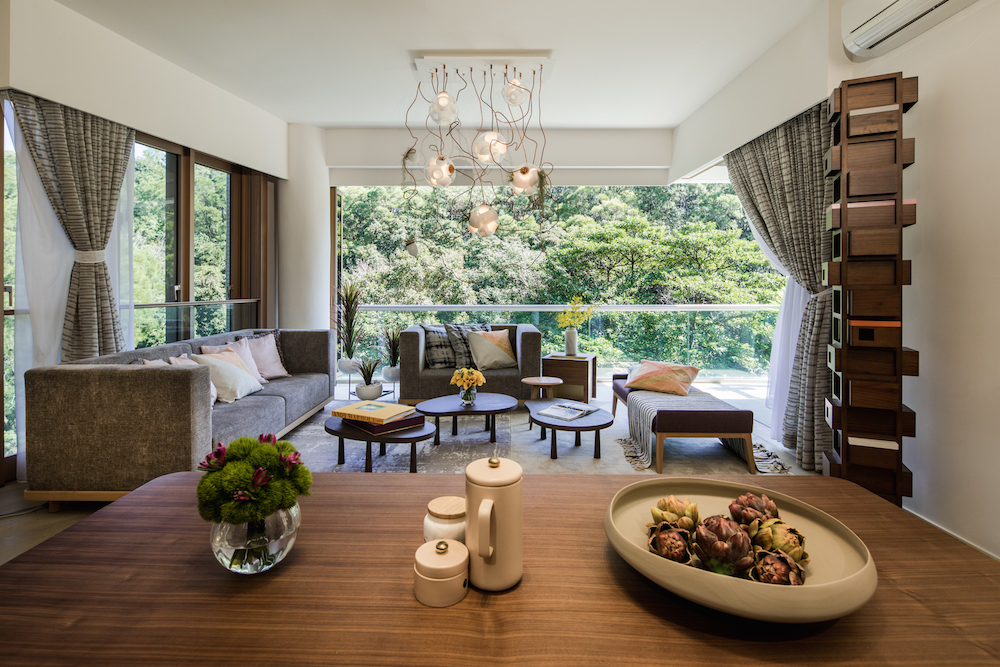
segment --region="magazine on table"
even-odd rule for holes
[[[538,412],[540,416],[550,417],[569,421],[577,419],[591,413],[596,412],[598,408],[581,403],[565,401],[550,406]]]

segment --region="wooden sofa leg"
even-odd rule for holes
[[[617,395],[613,394],[612,412],[611,410],[611,412],[614,418],[616,415],[616,410],[618,399],[617,400]]]
[[[656,433],[656,470],[658,474],[662,474],[663,468],[663,457],[664,441],[667,437],[666,433]]]
[[[752,439],[752,434],[743,434],[743,439],[745,443],[746,457],[750,474],[758,474],[758,470],[755,461],[753,444]]]

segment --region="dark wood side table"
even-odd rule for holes
[[[475,402],[470,405],[464,405],[457,393],[420,402],[415,406],[416,410],[429,417],[434,417],[436,429],[434,445],[440,445],[440,417],[452,416],[452,435],[457,436],[457,417],[461,415],[485,415],[485,430],[490,431],[490,443],[496,443],[496,415],[502,412],[507,412],[517,408],[518,400],[509,395],[483,392],[478,392]]]
[[[539,424],[541,428],[541,436],[544,440],[546,427],[551,429],[551,439],[550,458],[554,459],[558,458],[557,449],[557,431],[568,431],[575,432],[575,446],[581,446],[581,431],[593,431],[595,438],[594,458],[601,459],[600,438],[600,430],[611,426],[615,418],[608,412],[604,410],[599,410],[574,420],[565,420],[538,414],[541,410],[561,402],[559,399],[536,399],[525,401],[524,405],[529,411],[529,420]]]
[[[591,398],[597,398],[596,378],[597,372],[597,354],[582,354],[572,357],[556,354],[549,354],[542,358],[542,372],[544,376],[556,377],[563,380],[563,387],[556,387],[556,395],[588,403]],[[582,387],[582,396],[569,394],[565,390],[567,385]]]
[[[325,423],[324,427],[326,432],[338,438],[338,464],[342,465],[345,461],[344,439],[366,442],[366,455],[365,472],[372,473],[372,442],[378,442],[380,446],[380,455],[385,455],[387,443],[395,444],[402,443],[411,445],[410,464],[410,473],[416,473],[416,443],[436,436],[437,430],[436,425],[428,424],[403,430],[378,434],[370,434],[345,422],[337,417],[330,417]]]

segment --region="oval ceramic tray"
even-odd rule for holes
[[[642,574],[673,593],[704,606],[743,617],[773,622],[800,623],[830,620],[849,614],[863,606],[874,594],[877,584],[876,568],[867,547],[853,532],[832,516],[792,497],[755,486],[697,478],[658,478],[637,482],[621,489],[612,500],[605,518],[605,530],[612,545],[622,558]],[[728,505],[732,500],[749,491],[758,495],[765,493],[777,504],[781,518],[804,534],[810,561],[805,567],[806,581],[803,586],[783,586],[730,577],[668,560],[648,551],[646,524],[652,521],[650,510],[659,500],[672,494],[697,503],[701,519],[718,513],[729,517]]]

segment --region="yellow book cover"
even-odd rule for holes
[[[391,403],[385,403],[374,401],[362,401],[333,410],[331,414],[336,417],[345,418],[377,424],[382,424],[393,421],[416,410],[411,406]]]

